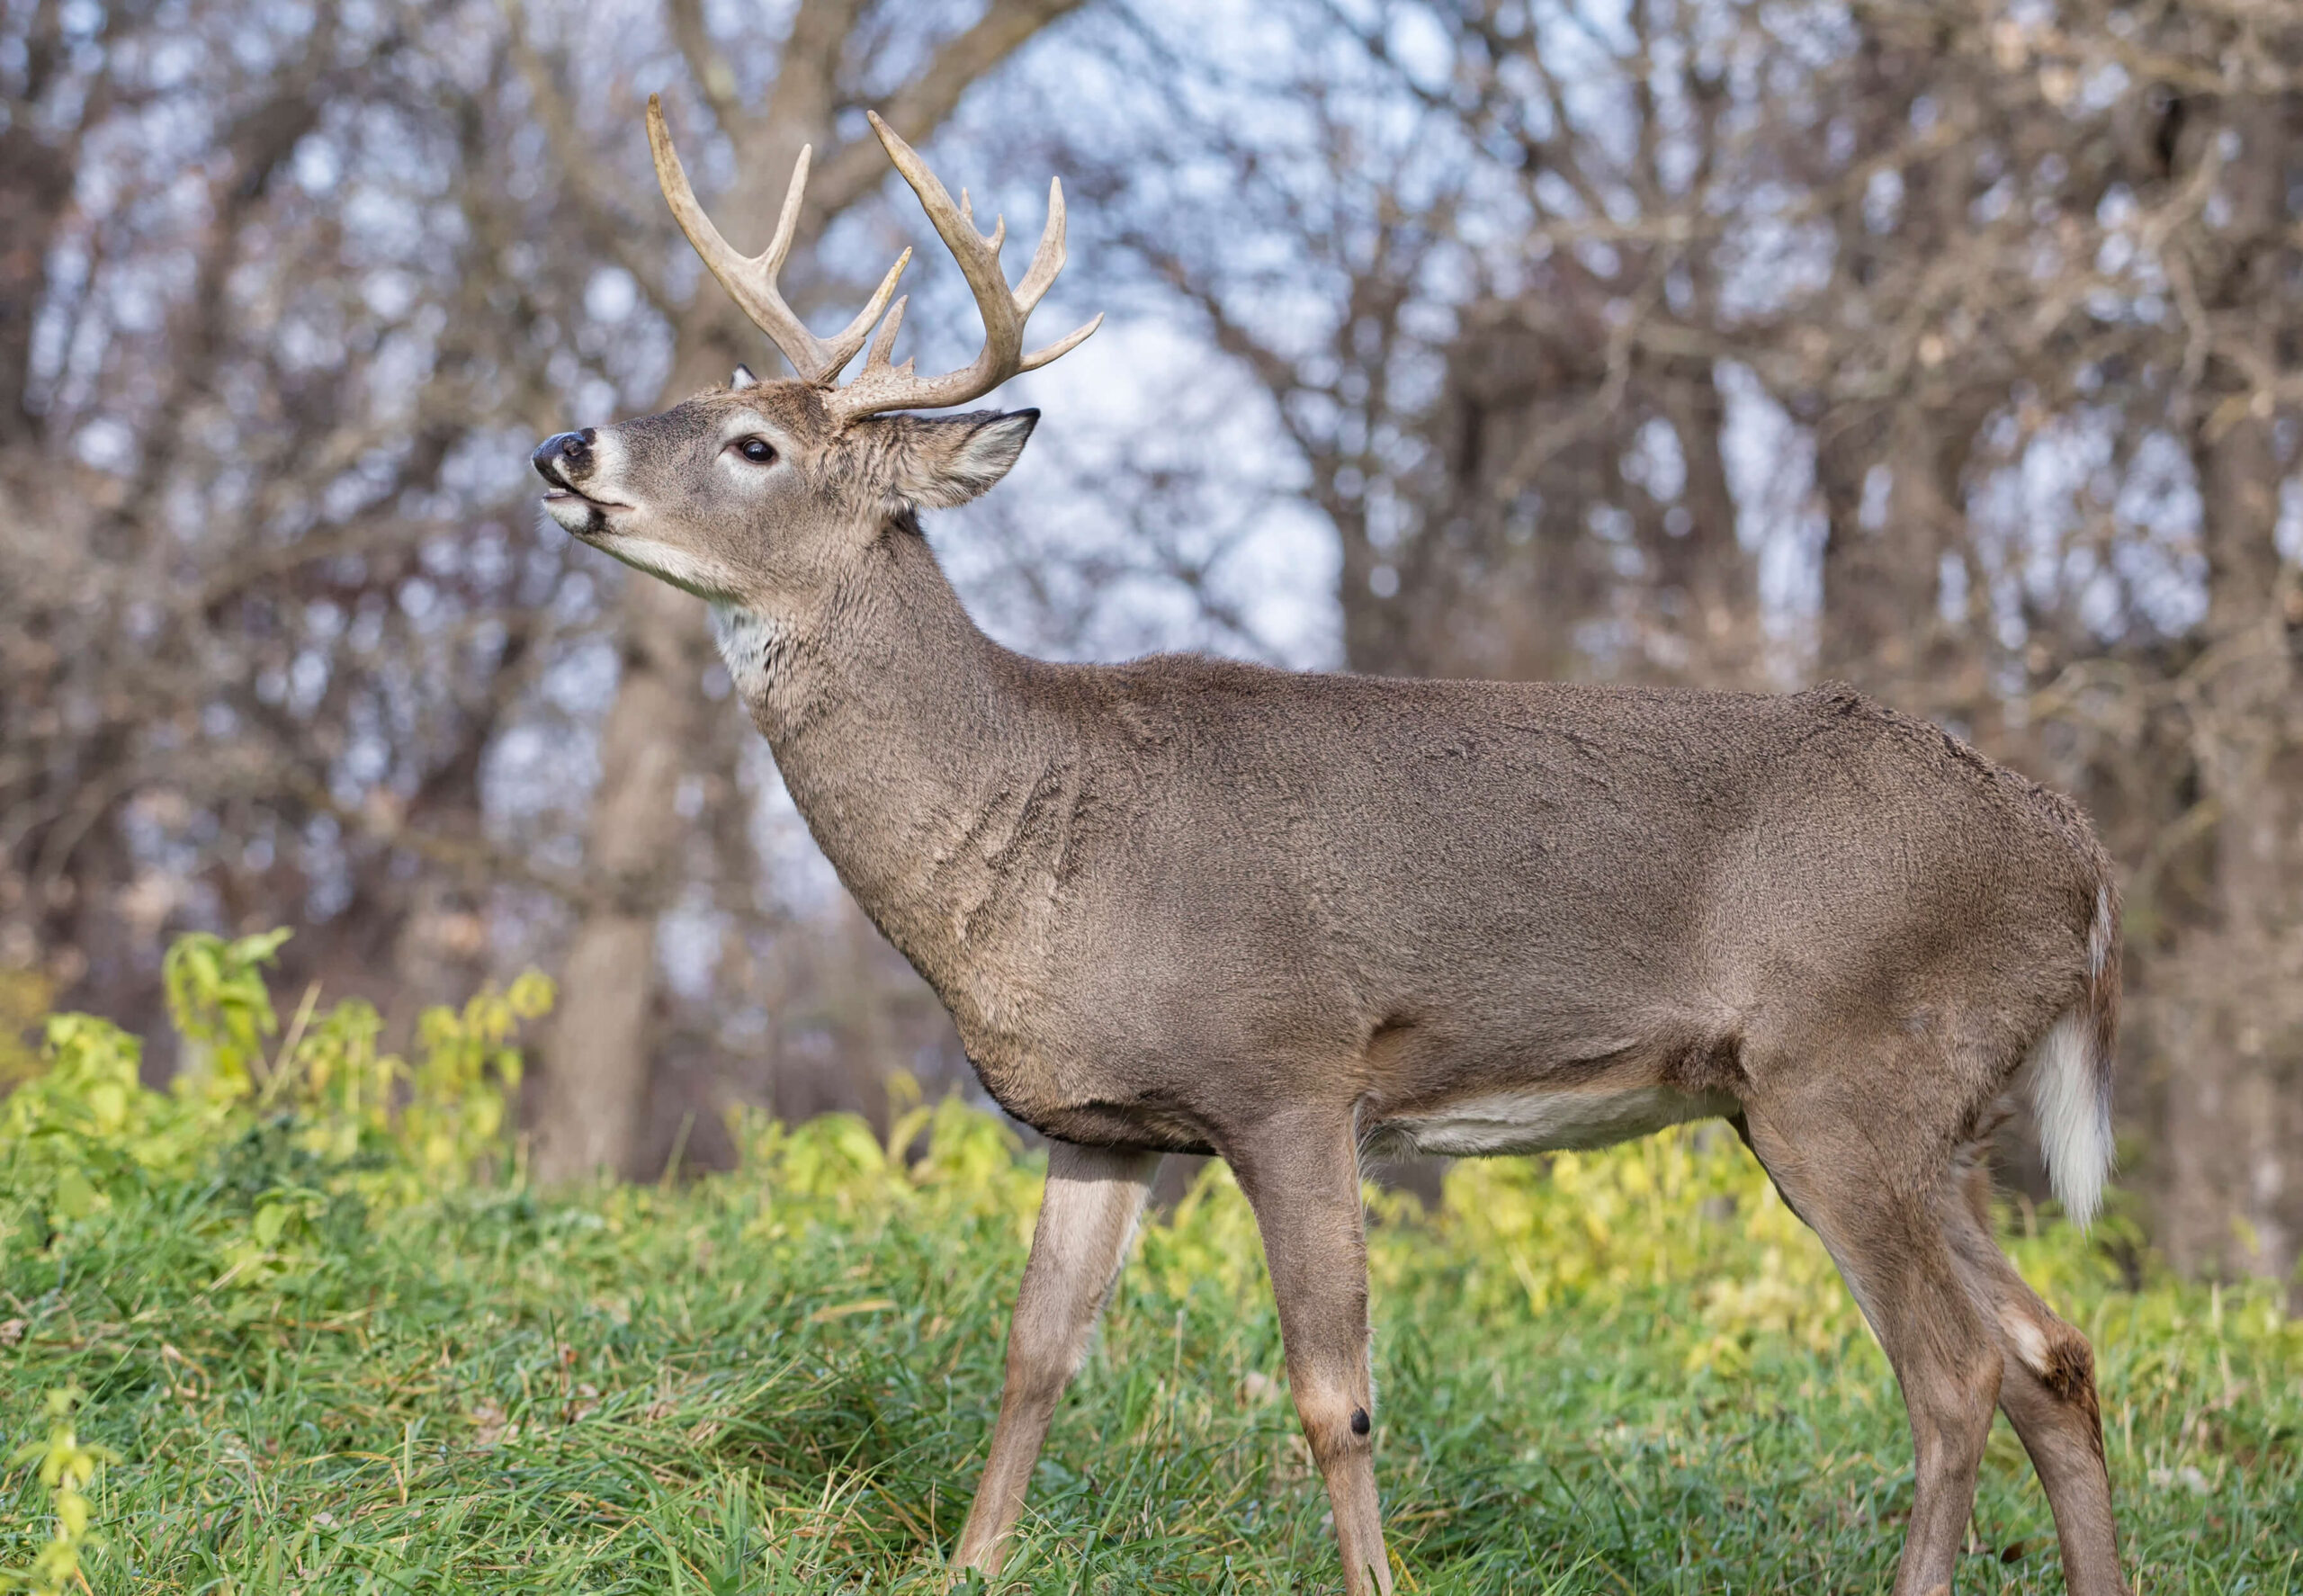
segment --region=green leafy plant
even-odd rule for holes
[[[177,1079],[184,1086],[225,1102],[236,1102],[247,1096],[273,1071],[264,1057],[265,1041],[278,1031],[277,1018],[262,973],[291,933],[278,929],[230,941],[203,932],[185,935],[170,946],[163,961],[163,979],[172,1021],[184,1043],[185,1056]]]
[[[49,994],[49,982],[35,972],[0,968],[0,1089],[12,1086],[31,1076],[39,1067],[37,1049],[30,1042],[31,1035],[47,1011]]]
[[[36,1464],[36,1480],[48,1493],[54,1521],[54,1531],[26,1567],[0,1571],[0,1589],[31,1592],[35,1596],[58,1596],[73,1584],[86,1585],[80,1560],[91,1539],[92,1505],[85,1493],[103,1465],[120,1460],[110,1448],[80,1441],[72,1415],[84,1394],[76,1386],[48,1392],[46,1408],[52,1423],[47,1436],[19,1447],[8,1458],[11,1469]]]
[[[195,932],[168,949],[162,967],[170,1018],[181,1043],[181,1067],[166,1090],[142,1084],[140,1041],[106,1021],[71,1013],[49,1018],[37,1072],[0,1107],[0,1168],[11,1190],[41,1204],[51,1249],[76,1247],[122,1197],[238,1156],[242,1173],[262,1167],[264,1180],[232,1184],[237,1200],[210,1210],[200,1223],[217,1267],[215,1290],[283,1281],[318,1268],[318,1226],[344,1202],[381,1212],[509,1171],[507,1106],[520,1079],[519,1027],[550,1010],[552,984],[532,972],[502,991],[486,987],[459,1009],[432,1008],[418,1019],[414,1062],[381,1050],[381,1023],[372,1005],[351,998],[321,1011],[317,989],[308,991],[283,1031],[264,978],[288,933],[276,931],[233,939]]]

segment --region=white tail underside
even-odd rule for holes
[[[2091,1028],[2083,1008],[2075,1005],[2062,1015],[2032,1050],[2027,1070],[2032,1102],[2053,1189],[2070,1220],[2084,1229],[2095,1215],[2113,1153],[2109,1095],[2100,1089],[2091,1046]]]

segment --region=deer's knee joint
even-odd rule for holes
[[[1008,1391],[1023,1403],[1053,1408],[1085,1359],[1088,1337],[1040,1337],[1019,1335],[1011,1338],[1004,1376]]]
[[[1373,1421],[1367,1399],[1346,1393],[1309,1393],[1298,1399],[1298,1415],[1315,1461],[1324,1466],[1352,1453],[1367,1454],[1372,1450]]]
[[[1075,1361],[1061,1356],[1019,1357],[1011,1354],[1007,1364],[1005,1378],[1007,1388],[1021,1400],[1052,1405],[1059,1400],[1076,1371]]]

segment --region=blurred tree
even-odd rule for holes
[[[2173,133],[2166,179],[2205,190],[2200,226],[2169,233],[2169,277],[2183,304],[2184,348],[2176,409],[2198,480],[2209,594],[2200,657],[2177,680],[2190,719],[2200,804],[2211,807],[2210,913],[2186,929],[2157,1018],[2169,1066],[2164,1151],[2173,1199],[2164,1238],[2178,1257],[2195,1264],[2291,1278],[2303,1300],[2303,549],[2278,544],[2282,496],[2298,516],[2298,403],[2303,393],[2303,21],[2290,17],[2282,38],[2208,33],[2199,43],[2222,45],[2225,80],[2182,94],[2182,127]],[[2283,55],[2247,59],[2248,45],[2283,45]]]
[[[348,18],[336,8],[136,7],[81,3],[14,7],[0,68],[8,97],[6,354],[11,423],[0,430],[0,480],[22,513],[1,534],[13,578],[0,598],[0,635],[12,689],[0,707],[0,956],[43,965],[81,1001],[139,1017],[157,997],[156,930],[173,914],[229,918],[322,900],[327,929],[299,949],[302,968],[389,989],[396,946],[439,937],[440,916],[419,925],[401,850],[381,844],[435,810],[464,806],[497,712],[530,683],[519,667],[533,639],[552,630],[550,575],[515,563],[522,537],[473,467],[472,444],[542,387],[541,359],[523,344],[522,292],[565,293],[547,274],[507,282],[504,166],[489,159],[498,53],[484,48],[442,70],[449,49],[470,44],[469,19],[453,13]],[[449,829],[426,845],[468,896],[519,870]],[[468,958],[486,939],[448,930]]]

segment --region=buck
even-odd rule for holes
[[[996,1574],[1056,1405],[1079,1365],[1165,1152],[1220,1155],[1251,1203],[1269,1267],[1293,1400],[1331,1501],[1349,1592],[1393,1588],[1378,1513],[1360,1158],[1372,1146],[1465,1156],[1594,1146],[1707,1116],[1727,1119],[1834,1259],[1901,1382],[1915,1451],[1915,1489],[1895,1591],[1911,1596],[1949,1590],[1994,1405],[2009,1415],[2049,1496],[2072,1592],[2123,1592],[2089,1343],[2033,1294],[1993,1241],[1978,1144],[2006,1093],[2028,1086],[2055,1188],[2072,1220],[2089,1220],[2106,1177],[2119,939],[2109,861],[2073,803],[1990,763],[1944,732],[1833,686],[1787,696],[1300,674],[1185,655],[1105,666],[1045,663],[1002,649],[972,623],[923,535],[919,512],[974,499],[1017,460],[1038,413],[896,414],[963,405],[1078,345],[1101,320],[1026,354],[1024,325],[1065,262],[1062,185],[1022,283],[1010,290],[990,236],[884,122],[871,124],[972,287],[986,335],[972,364],[931,378],[891,362],[907,249],[859,315],[830,339],[811,334],[778,291],[810,164],[803,150],[766,251],[743,257],[703,215],[652,100],[648,131],[669,207],[712,273],[790,360],[792,380],[735,379],[659,415],[551,437],[534,453],[550,516],[580,541],[705,599],[727,667],[813,834],[858,903],[942,997],[989,1094],[1049,1140],[1048,1179],[1008,1334],[1001,1407],[954,1565]],[[860,372],[837,383],[878,325]]]

